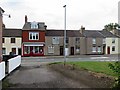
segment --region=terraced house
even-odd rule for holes
[[[120,52],[119,47],[120,43],[119,45],[120,40],[119,36],[117,36],[106,30],[103,30],[98,32],[102,33],[105,37],[106,45],[105,55],[106,54],[119,54]]]
[[[64,55],[64,30],[56,30],[52,29],[48,29],[46,30],[45,43],[45,55]],[[67,36],[66,41],[66,45],[67,43],[66,48],[67,46],[66,51],[67,51],[66,54],[69,55],[76,55],[85,54],[85,37],[81,34],[79,30],[67,30],[66,33],[66,38]]]
[[[10,53],[8,52],[13,52],[18,55],[21,54],[23,55],[21,56],[35,56],[54,55],[64,55],[64,30],[52,29],[47,29],[47,27],[44,22],[38,22],[32,21],[34,22],[28,22],[28,19],[26,15],[25,18],[25,23],[22,29],[12,29],[4,28],[3,31],[3,54],[7,55]],[[112,33],[106,30],[84,30],[86,29],[82,26],[80,30],[66,30],[66,52],[67,55],[80,55],[84,54],[88,55],[95,54],[101,55],[102,54],[118,54],[120,53],[119,46],[120,39],[119,36],[119,31],[118,29],[117,33]]]
[[[3,28],[3,32],[2,45],[2,54],[4,55],[8,55],[11,53],[9,52],[13,52],[15,55],[21,55],[21,50],[22,36],[22,29],[17,29],[9,28],[5,28],[5,25]]]
[[[2,60],[2,31],[3,19],[2,21],[3,17],[2,14],[5,12],[0,6],[0,63]]]
[[[106,44],[105,41],[105,36],[101,34],[98,30],[85,30],[84,26],[83,28],[82,26],[80,31],[81,33],[81,34],[85,36],[85,46],[86,50],[85,48],[85,54],[105,54],[105,47],[106,49],[105,44]]]
[[[44,56],[44,52],[45,40],[45,34],[46,26],[44,22],[34,22],[36,21],[32,22],[28,22],[28,19],[26,15],[25,17],[25,23],[22,29],[22,56]]]

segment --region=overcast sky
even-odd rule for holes
[[[0,7],[1,7],[5,10],[5,14],[10,14],[12,18],[8,18],[8,17],[4,15],[3,18],[4,24],[5,24],[7,28],[22,28],[24,24],[24,18],[26,14],[28,17],[28,21],[31,22],[35,21],[38,22],[45,22],[45,25],[46,23],[48,29],[64,29],[64,10],[63,6],[67,4],[66,8],[67,22],[67,29],[72,29],[72,30],[76,29],[76,30],[80,29],[81,25],[82,25],[87,29],[92,30],[99,30],[103,29],[106,24],[118,22],[118,1],[120,0],[0,0]]]

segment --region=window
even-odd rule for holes
[[[66,37],[66,43],[69,43],[69,37]]]
[[[96,39],[94,37],[92,40],[93,44],[96,44]]]
[[[112,51],[115,51],[115,46],[112,46]]]
[[[29,54],[30,52],[30,47],[29,46],[25,46],[24,49],[24,54]]]
[[[52,39],[52,43],[55,44],[59,44],[59,37],[53,37]]]
[[[2,38],[2,43],[5,43],[5,38]]]
[[[54,52],[54,47],[52,46],[48,46],[48,53],[49,53],[53,54]]]
[[[6,48],[2,48],[2,54],[6,54]]]
[[[92,52],[96,52],[96,47],[92,47]]]
[[[104,37],[103,42],[103,44],[106,44],[106,39]]]
[[[16,54],[16,48],[12,48],[13,55],[14,54]]]
[[[80,54],[80,46],[76,45],[75,49],[76,47],[76,53],[79,54]]]
[[[35,22],[31,22],[31,29],[38,29],[38,23],[34,21]]]
[[[15,43],[15,38],[11,38],[11,43]]]
[[[75,41],[78,45],[80,42],[80,38],[76,38]]]
[[[115,43],[115,38],[112,38],[112,43]]]
[[[29,40],[39,40],[39,32],[29,32]]]
[[[101,51],[101,47],[99,45],[98,50],[99,54]]]

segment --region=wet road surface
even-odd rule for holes
[[[10,83],[14,84],[15,85],[11,87],[16,88],[89,88],[89,87],[83,84],[81,83],[83,82],[78,82],[74,80],[64,76],[61,74],[53,70],[49,69],[47,65],[49,63],[45,62],[35,62],[34,60],[32,61],[23,60],[20,68],[18,69],[5,79],[8,79]]]

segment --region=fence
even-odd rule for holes
[[[20,66],[21,62],[21,56],[17,56],[17,57],[12,58],[8,60],[8,73],[12,72],[13,70]]]
[[[0,82],[5,76],[5,62],[4,61],[0,63]]]
[[[9,74],[15,69],[21,65],[21,56],[18,56],[14,57],[8,60],[6,60],[0,63],[0,82],[6,75],[4,74]]]

